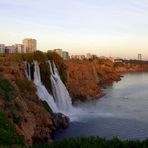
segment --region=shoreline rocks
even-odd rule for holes
[[[61,113],[55,113],[53,117],[54,117],[55,125],[57,129],[64,129],[68,127],[70,122],[70,118],[67,116]]]
[[[67,69],[67,86],[70,93],[73,99],[73,102],[79,101],[87,101],[92,100],[92,99],[101,97],[104,94],[102,89],[109,85],[112,85],[113,82],[117,82],[121,80],[123,76],[123,74],[130,72],[148,72],[148,64],[144,63],[143,64],[139,63],[130,63],[117,63],[112,61],[108,59],[96,59],[91,61],[87,60],[72,60],[66,61]]]

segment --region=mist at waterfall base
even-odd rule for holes
[[[74,116],[77,116],[76,120],[72,121],[70,125],[67,129],[57,131],[54,136],[55,139],[62,139],[74,137],[81,137],[96,136],[103,137],[107,139],[112,139],[113,137],[117,137],[123,140],[143,140],[148,138],[148,73],[132,73],[128,74],[125,74],[123,79],[121,81],[113,83],[113,85],[106,88],[104,91],[106,95],[100,99],[93,101],[85,103],[81,103],[76,106],[83,111]]]
[[[40,99],[46,101],[51,108],[55,112],[61,112],[70,117],[71,121],[70,125],[67,129],[58,131],[54,134],[54,138],[56,139],[76,137],[98,136],[103,137],[110,139],[114,137],[117,137],[121,139],[143,140],[148,138],[148,98],[147,100],[148,92],[147,90],[148,86],[148,73],[144,73],[126,74],[121,82],[115,83],[103,91],[107,94],[100,99],[93,101],[85,103],[80,103],[73,107],[67,90],[63,83],[62,83],[57,71],[56,66],[49,61],[48,62],[50,67],[53,96],[49,94],[44,85],[42,84],[40,76],[40,71],[38,63],[34,62],[35,67],[34,78],[34,82],[37,88],[37,93]],[[61,98],[61,96],[65,96],[63,92],[69,96]]]

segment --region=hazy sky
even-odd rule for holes
[[[89,52],[94,53],[98,55],[102,55],[120,57],[137,58],[137,53],[142,53],[144,58],[148,58],[148,0],[0,0],[0,43],[11,44],[18,43],[22,42],[22,39],[26,37],[31,37],[37,39],[38,43],[38,49],[45,51],[49,49],[58,48],[66,49],[72,54],[81,54]]]

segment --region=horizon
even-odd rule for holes
[[[142,54],[144,60],[148,59],[148,55],[147,51],[148,45],[147,41],[148,35],[148,31],[147,27],[148,23],[148,1],[144,0],[127,0],[123,1],[111,0],[103,0],[105,1],[98,0],[64,0],[60,1],[42,0],[35,1],[31,0],[4,0],[6,1],[0,1],[1,10],[0,8],[1,26],[0,30],[1,34],[0,39],[0,43],[9,44],[22,43],[22,40],[27,37],[34,38],[38,41],[38,50],[46,51],[51,49],[60,48],[66,50],[71,54],[83,54],[90,53],[95,54],[99,56],[105,56],[118,57],[130,59],[137,59],[137,54],[140,53]]]

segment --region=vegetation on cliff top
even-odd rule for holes
[[[31,148],[64,148],[62,147],[67,148],[147,148],[148,146],[148,140],[142,141],[122,141],[116,138],[115,138],[111,140],[107,140],[103,138],[95,137],[90,137],[86,138],[80,138],[64,140],[59,140],[55,141],[50,145],[35,145]]]
[[[34,78],[33,73],[34,75],[34,66],[33,61],[35,60],[39,62],[40,69],[41,73],[41,79],[43,83],[47,89],[50,93],[52,92],[51,90],[50,73],[49,65],[47,64],[47,60],[50,60],[55,62],[55,66],[56,65],[59,72],[59,74],[63,82],[66,84],[67,79],[66,66],[64,61],[57,53],[53,52],[49,52],[45,53],[41,51],[35,51],[34,53],[18,54],[20,53],[10,54],[0,54],[0,61],[15,61],[19,62],[28,61],[31,65],[31,76],[32,80]]]
[[[33,63],[33,60],[35,60],[39,62],[40,69],[41,73],[41,79],[43,83],[49,92],[51,93],[51,89],[50,74],[51,73],[49,67],[49,66],[47,62],[49,60],[54,61],[57,68],[59,72],[59,74],[63,82],[66,83],[67,78],[66,73],[66,66],[63,59],[56,53],[54,52],[49,52],[45,53],[40,51],[36,51],[32,54],[25,54],[21,56],[24,58],[21,58],[25,61],[29,61],[27,62]],[[32,67],[34,65],[31,65],[32,74],[33,72],[34,71]]]

